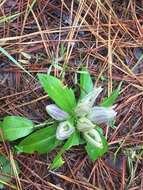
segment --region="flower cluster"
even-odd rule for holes
[[[114,110],[114,106],[108,108],[100,106],[94,106],[94,104],[98,96],[102,91],[103,89],[100,87],[96,88],[95,88],[83,98],[79,101],[74,111],[76,120],[75,125],[77,126],[73,126],[73,124],[70,120],[71,116],[69,114],[62,110],[54,104],[48,105],[46,106],[46,110],[51,117],[56,120],[60,122],[57,128],[56,134],[56,138],[60,140],[64,140],[66,139],[76,130],[80,131],[83,135],[86,140],[97,147],[103,148],[102,147],[102,141],[101,137],[96,128],[97,125],[100,124],[104,123],[108,124],[110,122],[115,119],[116,113]]]

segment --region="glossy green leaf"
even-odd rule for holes
[[[96,147],[92,144],[88,143],[87,144],[85,147],[88,155],[90,159],[94,161],[103,156],[108,150],[108,144],[105,138],[102,134],[99,135],[103,138],[102,139],[103,148]]]
[[[38,77],[40,82],[44,89],[48,94],[51,99],[63,110],[69,113],[72,113],[76,105],[76,102],[74,93],[72,89],[70,89],[63,85],[61,81],[55,77],[50,75],[44,74],[38,74]]]
[[[55,126],[51,126],[38,130],[30,135],[20,142],[20,143],[17,147],[21,152],[30,153],[36,152],[36,151],[40,153],[48,153],[50,152],[59,145],[61,144],[61,141],[57,140],[56,137],[56,131],[57,127]]]
[[[67,150],[68,150],[73,146],[79,145],[80,143],[79,135],[78,132],[74,132],[69,138],[64,145],[60,151],[54,159],[54,160],[51,166],[49,167],[52,169],[56,169],[63,165],[64,163],[63,159],[62,158],[62,154]]]
[[[115,90],[114,90],[110,96],[104,99],[100,105],[104,107],[108,107],[113,105],[120,94],[121,84],[123,83],[120,83],[119,87]]]
[[[2,132],[4,140],[14,141],[15,140],[23,137],[26,136],[32,132],[34,128],[34,125],[32,121],[26,118],[25,118],[18,116],[6,116],[3,121],[1,125]]]
[[[87,93],[91,92],[93,89],[93,84],[90,74],[86,68],[84,68],[83,67],[82,72],[80,75],[80,86],[81,90],[80,94],[80,98],[83,98],[86,94],[87,96]]]
[[[12,180],[11,176],[14,176],[14,172],[10,163],[10,162],[5,156],[1,155],[0,156],[0,189],[3,189],[4,188],[4,184],[8,183]],[[15,164],[17,172],[18,174],[20,171],[20,170],[16,161],[15,160]]]

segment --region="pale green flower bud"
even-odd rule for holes
[[[89,120],[96,124],[107,123],[107,124],[115,119],[116,114],[117,114],[113,109],[113,107],[106,108],[104,107],[94,106],[96,107],[93,107],[87,117]]]
[[[47,113],[54,119],[58,121],[63,121],[68,119],[69,118],[69,114],[65,112],[58,107],[54,104],[49,104],[51,105],[47,105],[46,108]]]
[[[57,128],[56,134],[56,138],[59,140],[64,140],[68,138],[75,130],[74,126],[68,121],[63,121],[65,122],[61,122]]]
[[[95,126],[91,121],[84,117],[82,118],[80,118],[77,123],[77,129],[82,132],[86,132],[89,131],[89,130],[94,128]]]
[[[84,136],[88,143],[89,143],[96,147],[103,148],[102,138],[101,137],[99,133],[96,129],[93,129],[89,130],[90,131],[84,133]]]
[[[103,89],[100,87],[99,88],[95,88],[83,98],[81,99],[77,105],[76,109],[75,110],[76,115],[80,117],[83,117],[87,115],[87,114],[90,110],[94,104],[94,103],[96,99]]]

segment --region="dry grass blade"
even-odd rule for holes
[[[21,69],[31,77],[34,78],[24,67],[11,56],[6,50],[1,47],[0,48],[0,52],[2,52],[2,54],[3,54],[11,61],[17,66]]]

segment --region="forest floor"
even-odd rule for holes
[[[50,154],[13,154],[12,143],[6,142],[1,143],[0,147],[0,151],[9,158],[11,154],[18,163],[20,168],[20,174],[11,181],[6,187],[6,189],[41,190],[49,190],[51,189],[64,190],[136,190],[143,189],[143,46],[143,2],[140,0],[105,0],[101,1],[89,0],[38,0],[20,0],[16,1],[12,0],[2,0],[0,4],[0,46],[6,50],[21,66],[17,65],[0,52],[0,119],[7,115],[17,115],[26,117],[34,121],[39,122],[46,120],[48,117],[44,107],[48,104],[49,100],[42,88],[37,79],[37,73],[50,73],[60,78],[61,71],[65,73],[65,81],[72,87],[76,86],[78,82],[78,75],[79,71],[83,65],[87,66],[95,83],[103,87],[105,95],[109,96],[118,86],[122,81],[122,87],[120,95],[116,102],[116,109],[117,113],[116,124],[116,128],[109,128],[107,138],[109,145],[109,152],[95,162],[90,161],[85,151],[82,146],[73,148],[66,152],[63,157],[66,163],[59,169],[54,171],[49,171],[48,166],[56,152],[56,150]],[[27,70],[32,76],[28,75]]]

